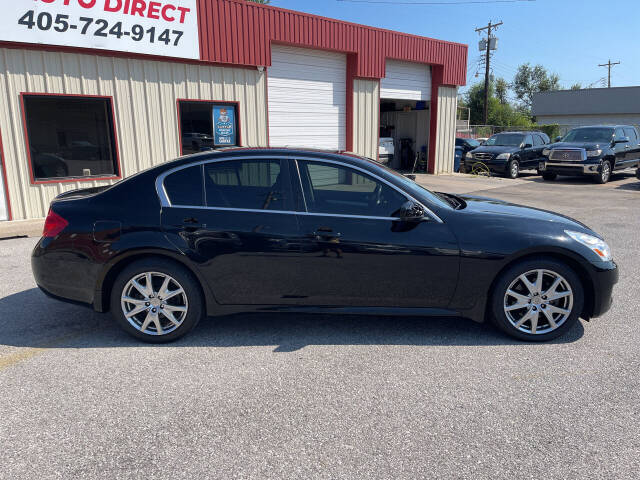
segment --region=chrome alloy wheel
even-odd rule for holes
[[[573,309],[574,296],[569,282],[555,271],[539,269],[529,271],[520,275],[509,285],[504,296],[504,312],[509,322],[518,330],[525,333],[537,335],[548,333],[560,327],[569,317]]]
[[[156,272],[145,272],[137,275],[126,284],[122,292],[121,299],[122,310],[125,317],[132,326],[144,334],[161,336],[166,335],[176,330],[184,321],[188,312],[188,302],[186,294],[181,285],[173,278],[167,274]]]
[[[511,178],[517,178],[519,173],[519,166],[517,162],[516,161],[512,161],[510,167],[510,174]]]
[[[601,171],[601,179],[602,183],[606,183],[609,179],[611,175],[611,167],[609,162],[605,162],[602,164]]]

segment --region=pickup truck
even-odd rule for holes
[[[565,136],[543,150],[543,159],[538,168],[544,180],[552,181],[559,175],[582,176],[589,176],[597,183],[603,184],[609,181],[612,172],[640,166],[640,134],[635,127],[627,125],[617,125],[615,126],[594,126],[574,128],[568,132]]]

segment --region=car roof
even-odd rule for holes
[[[625,125],[618,124],[614,125],[593,125],[577,126],[571,129],[586,128],[636,128],[632,126],[634,125]]]

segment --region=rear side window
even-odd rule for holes
[[[636,131],[635,128],[627,127],[626,128],[625,126],[624,131],[625,136],[627,136],[631,142],[635,142],[637,139]]]
[[[205,200],[208,207],[267,210],[285,210],[286,183],[284,178],[282,161],[278,159],[261,159],[257,160],[242,160],[207,163],[204,168],[205,190]]]
[[[204,206],[204,200],[202,174],[202,166],[198,165],[180,170],[166,177],[164,181],[164,187],[172,206]]]

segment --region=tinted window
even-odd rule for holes
[[[25,117],[30,155],[34,178],[39,179],[52,179],[68,177],[91,177],[118,176],[118,172],[111,100],[102,98],[25,95],[24,100]]]
[[[204,206],[203,194],[202,167],[199,165],[180,170],[166,177],[164,181],[164,187],[170,201],[173,206]]]
[[[625,133],[622,128],[619,127],[615,129],[615,135],[616,139],[620,139],[624,137],[625,135]]]
[[[545,143],[544,139],[539,135],[535,134],[533,136],[534,142],[534,146],[538,146],[546,144]]]
[[[318,162],[300,161],[300,170],[308,212],[341,215],[352,215],[386,217],[392,217],[406,200],[405,196],[383,183],[378,181],[367,175],[347,167]]]
[[[206,205],[210,207],[218,207],[252,209],[285,210],[285,184],[281,170],[282,165],[280,160],[272,159],[264,159],[262,160],[242,160],[217,162],[205,164],[205,185]]]
[[[625,126],[624,131],[625,136],[629,137],[630,141],[635,142],[637,139],[636,131],[635,128],[627,127],[626,128]]]
[[[524,138],[523,143],[525,144],[533,146],[533,140],[532,135],[528,135]]]

